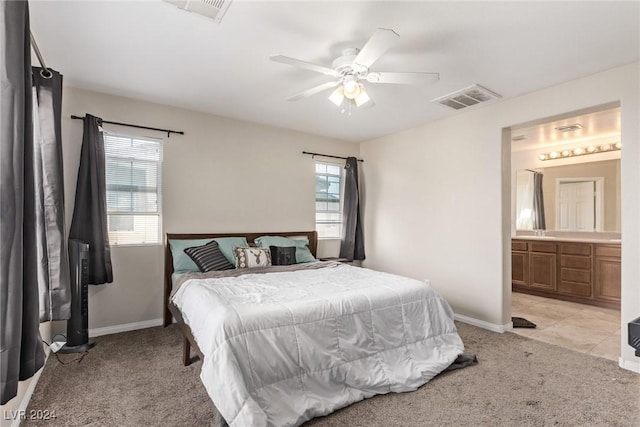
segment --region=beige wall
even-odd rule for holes
[[[609,160],[604,161],[584,163],[580,164],[545,168],[538,170],[544,174],[543,183],[543,189],[545,209],[545,216],[546,226],[548,230],[556,230],[556,180],[560,178],[594,178],[599,177],[604,178],[604,216],[603,231],[620,231],[620,160]]]
[[[450,302],[457,313],[497,326],[509,324],[511,312],[510,288],[511,178],[509,127],[585,108],[620,101],[623,147],[621,168],[623,249],[622,258],[622,364],[640,369],[640,365],[626,343],[626,323],[640,313],[640,223],[640,153],[639,64],[635,63],[581,79],[468,111],[453,114],[448,118],[361,144],[361,154],[364,159],[364,179],[366,184],[365,233],[368,258],[364,266],[402,274],[419,279],[430,278],[432,285]]]
[[[162,127],[185,131],[185,136],[173,135],[167,139],[166,134],[108,125],[104,129],[134,135],[165,138],[162,182],[163,232],[299,231],[315,229],[315,198],[314,159],[300,153],[305,150],[344,156],[359,154],[359,145],[302,133],[73,88],[65,87],[63,99],[63,134],[67,227],[72,215],[82,135],[82,121],[69,119],[70,115],[94,114],[108,120]],[[163,268],[163,246],[139,246],[135,247],[114,247],[112,251],[114,283],[89,287],[89,328],[93,329],[154,320],[162,317]],[[319,256],[338,255],[336,241],[320,241]]]

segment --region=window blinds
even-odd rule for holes
[[[161,186],[162,140],[155,139],[123,136],[104,132],[105,152],[108,228],[110,245],[140,245],[161,243]]]
[[[343,190],[342,185],[342,167],[338,165],[326,163],[316,162],[316,229],[320,238],[340,238],[342,227],[342,199],[341,195]]]

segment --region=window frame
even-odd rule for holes
[[[103,139],[105,143],[105,195],[107,194],[109,185],[106,179],[106,166],[108,159],[113,159],[121,161],[133,160],[138,162],[158,165],[156,191],[158,208],[156,212],[115,213],[110,213],[108,203],[106,203],[107,215],[107,221],[109,221],[109,216],[145,216],[158,215],[158,241],[150,243],[141,242],[131,243],[114,243],[111,238],[111,233],[107,227],[107,232],[109,236],[109,244],[113,247],[138,247],[163,246],[163,214],[162,169],[164,158],[164,139],[145,136],[140,136],[133,134],[127,134],[109,131],[104,130],[103,133]],[[158,144],[159,150],[159,160],[157,161],[138,158],[129,156],[109,155],[106,152],[106,136],[122,138],[133,140],[147,141]]]
[[[314,203],[315,229],[318,233],[318,240],[339,240],[342,238],[342,234],[344,222],[343,218],[344,204],[344,193],[345,179],[344,164],[328,161],[322,161],[316,160],[314,164]],[[339,176],[340,182],[339,197],[340,195],[339,208],[338,212],[340,216],[340,222],[320,222],[320,224],[339,224],[340,236],[336,237],[331,237],[321,236],[318,227],[317,215],[319,212],[324,213],[335,213],[335,211],[318,211],[316,203],[317,191],[316,193],[315,182],[317,180],[318,174],[325,176]],[[317,172],[317,166],[318,164],[338,167],[340,171],[339,175]]]

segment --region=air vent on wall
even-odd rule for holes
[[[559,132],[563,133],[570,132],[582,129],[584,127],[579,123],[574,123],[576,124],[565,125],[557,127],[554,128]]]
[[[460,110],[477,104],[491,101],[500,98],[500,95],[476,84],[432,100],[431,102],[437,103],[446,108],[454,110]]]
[[[527,139],[526,135],[517,135],[512,137],[512,141],[520,141],[525,140]]]
[[[219,23],[223,17],[232,1],[233,0],[163,0],[174,5],[181,9],[208,17]]]

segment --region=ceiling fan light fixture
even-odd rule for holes
[[[338,87],[338,88],[334,90],[328,98],[332,103],[339,107],[343,102],[345,97],[343,88],[342,87]]]
[[[356,106],[359,107],[368,103],[371,99],[366,92],[362,86],[360,93],[355,99]]]
[[[348,98],[353,100],[358,97],[362,91],[362,87],[357,81],[355,77],[349,75],[344,81],[342,85],[344,96]]]

